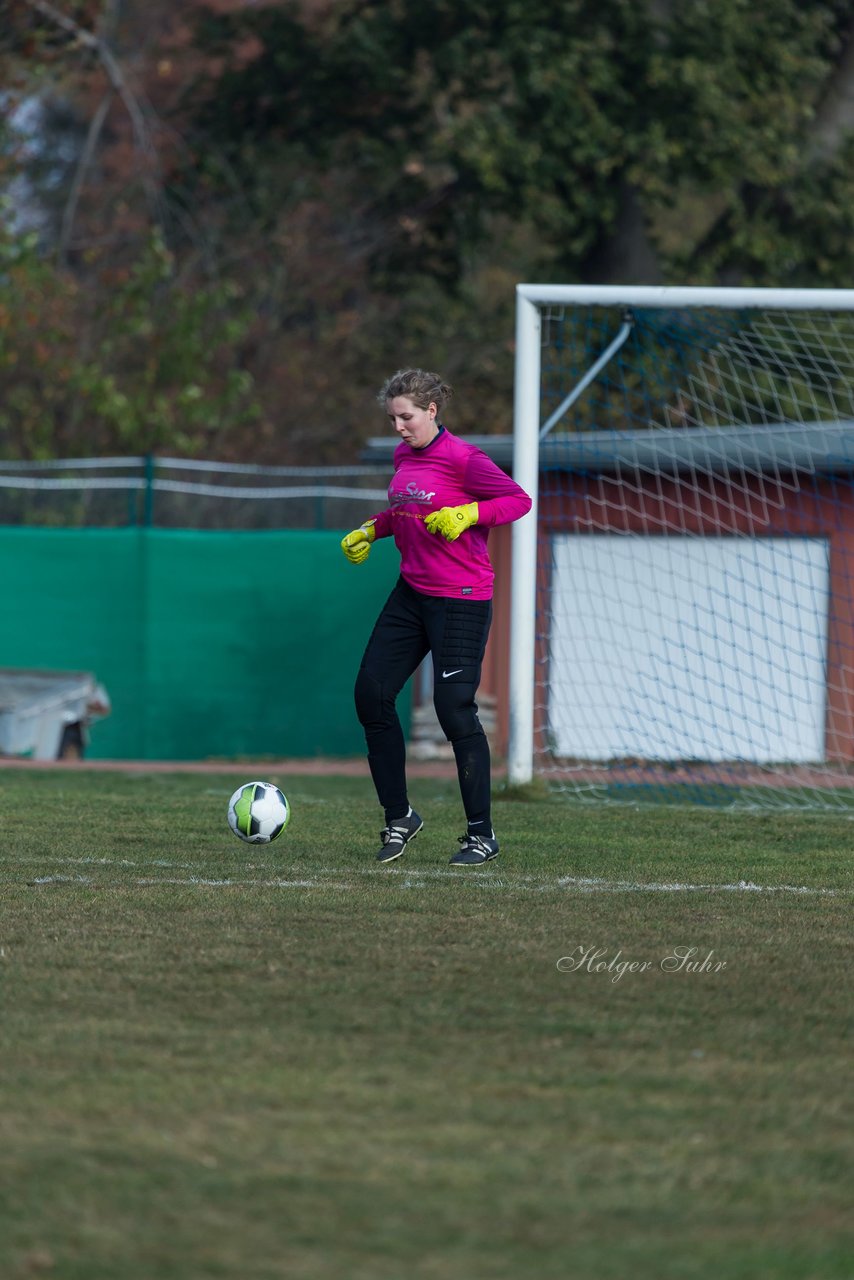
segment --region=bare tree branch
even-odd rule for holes
[[[140,175],[153,215],[160,222],[160,189],[152,176],[159,173],[159,162],[149,126],[137,96],[132,91],[122,68],[105,39],[82,26],[47,0],[23,0],[28,7],[56,26],[73,36],[78,43],[94,52],[103,66],[113,88],[120,97],[130,119],[136,144],[148,163],[142,166]],[[91,129],[87,147],[92,136]]]
[[[60,263],[65,261],[77,208],[86,173],[92,161],[113,95],[112,89],[103,96],[90,123],[84,147],[77,164],[73,181],[63,212],[57,249],[57,258]]]

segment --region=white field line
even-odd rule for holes
[[[137,887],[149,887],[161,885],[196,887],[265,888],[299,888],[320,887],[322,882],[317,879],[300,879],[242,880],[229,878],[221,879],[191,876],[183,878],[171,877],[137,877],[128,882]],[[104,886],[104,882],[90,876],[80,874],[74,875],[52,874],[33,878],[27,884],[40,886],[44,885],[70,883],[97,886]],[[352,889],[350,884],[327,884],[323,887],[331,888]]]
[[[582,894],[605,893],[731,893],[794,894],[808,896],[849,896],[854,891],[817,886],[763,885],[743,880],[731,883],[659,882],[617,880],[595,877],[539,877],[523,874],[511,877],[495,873],[494,869],[412,868],[401,867],[352,869],[342,874],[342,868],[317,867],[310,875],[297,878],[269,877],[138,876],[129,882],[139,887],[165,886],[282,889],[327,888],[349,891],[356,887],[356,881],[347,876],[389,879],[397,887],[417,889],[426,887],[431,881],[462,880],[487,889],[539,893],[557,890],[573,890]],[[65,864],[147,868],[161,867],[165,870],[188,870],[193,863],[174,863],[164,860],[137,863],[130,860],[100,858],[31,858],[33,862],[53,861]],[[31,885],[104,883],[91,876],[78,873],[41,875],[29,881]]]

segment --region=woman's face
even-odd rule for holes
[[[413,448],[422,448],[436,436],[438,429],[436,422],[437,405],[431,402],[426,409],[419,408],[407,397],[400,396],[389,399],[386,403],[389,421],[400,437]]]

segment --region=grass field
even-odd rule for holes
[[[234,776],[0,769],[2,828],[0,951],[0,1275],[6,1280],[42,1275],[69,1280],[268,1280],[489,1280],[850,1279],[854,1274],[850,1040],[854,823],[844,816],[754,815],[669,808],[585,808],[561,798],[495,801],[503,857],[478,870],[447,867],[462,827],[455,783],[423,780],[411,788],[426,827],[403,860],[385,869],[374,864],[380,817],[367,779],[275,777],[294,807],[290,827],[273,846],[242,846],[224,824]]]

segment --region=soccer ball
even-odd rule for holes
[[[235,791],[229,802],[227,815],[230,828],[237,837],[249,843],[268,843],[281,834],[290,819],[290,808],[287,800],[281,790],[273,784],[261,781],[254,781],[243,784]]]

